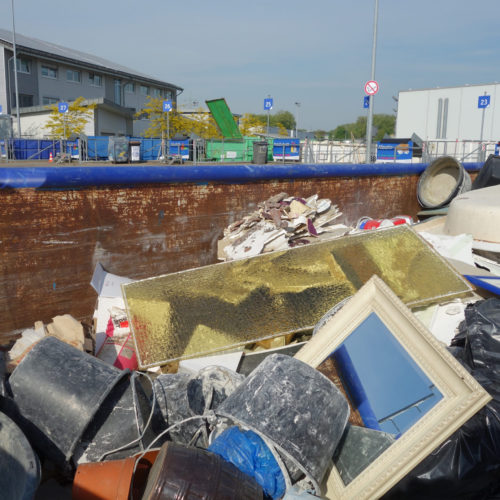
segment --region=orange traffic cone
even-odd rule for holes
[[[50,152],[49,157],[49,162],[53,162],[53,157],[52,152]]]

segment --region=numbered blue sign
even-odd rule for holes
[[[264,110],[271,110],[273,106],[273,99],[271,98],[267,98],[265,99],[264,100]]]
[[[69,106],[67,102],[59,102],[58,105],[58,111],[61,113],[67,113],[69,109]]]
[[[3,110],[2,109],[2,105],[0,105],[0,116],[2,114]]]
[[[488,95],[478,96],[478,108],[485,108],[489,106],[490,104],[490,96]]]
[[[363,108],[369,108],[370,104],[370,96],[368,95],[366,96],[364,96],[363,104]]]
[[[163,112],[170,112],[172,109],[172,101],[170,100],[166,100],[164,101],[163,102]]]

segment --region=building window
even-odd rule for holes
[[[172,99],[172,92],[170,91],[165,91],[165,98],[168,99]]]
[[[22,58],[17,58],[17,72],[20,73],[30,74],[31,72],[31,61],[28,59]]]
[[[134,93],[135,91],[135,84],[130,82],[128,83],[126,83],[124,87],[125,92],[130,93]]]
[[[34,99],[34,95],[23,94],[19,94],[19,96],[20,108],[29,107],[33,106]],[[16,97],[14,93],[13,95],[13,100],[12,98],[13,106],[16,107]]]
[[[42,96],[42,104],[44,105],[48,105],[55,104],[59,102],[59,98],[53,97],[48,97],[44,96],[43,98]]]
[[[102,87],[102,76],[98,74],[94,73],[89,73],[89,79],[90,85],[98,87]]]
[[[152,96],[156,98],[157,98],[161,97],[161,93],[160,89],[154,88],[152,90]]]
[[[143,95],[149,95],[149,87],[144,85],[141,85],[140,88],[140,93]]]
[[[58,69],[53,67],[42,65],[41,70],[42,77],[43,76],[48,78],[57,79],[58,73]]]
[[[66,77],[67,81],[79,83],[81,82],[81,72],[77,70],[73,70],[69,69],[66,72]]]

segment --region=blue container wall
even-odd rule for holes
[[[295,160],[299,160],[300,156],[300,139],[286,138],[288,139],[274,139],[273,144],[273,159],[283,159],[283,154],[286,159]]]
[[[191,141],[188,139],[182,141],[176,140],[169,140],[169,151],[170,155],[181,156],[183,159],[187,160],[192,158],[192,154]]]
[[[88,138],[88,160],[108,160],[108,136],[92,136]]]

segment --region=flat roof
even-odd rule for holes
[[[399,93],[408,92],[428,91],[431,90],[442,90],[459,88],[478,87],[492,86],[500,84],[500,82],[493,82],[491,83],[469,84],[450,86],[446,86],[440,87],[440,86],[424,88],[413,89],[399,90]]]
[[[141,80],[161,86],[174,88],[179,90],[183,90],[181,87],[138,72],[132,69],[94,55],[86,53],[20,34],[16,30],[16,45],[17,51],[23,53],[59,61],[71,63],[81,66],[85,66],[106,71],[120,75],[132,77],[137,80]],[[12,48],[12,31],[0,28],[0,41]]]

